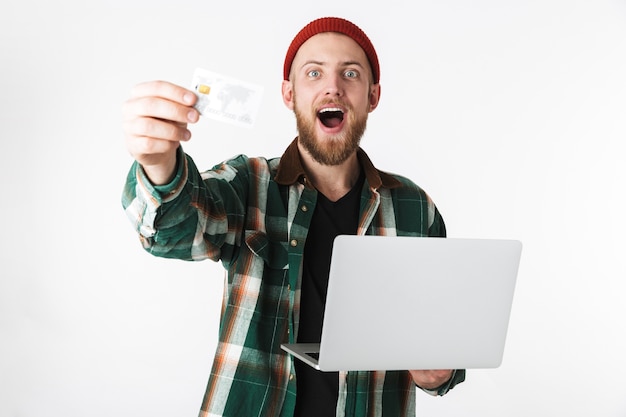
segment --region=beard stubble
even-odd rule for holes
[[[345,122],[345,127],[340,133],[324,138],[318,138],[315,129],[315,124],[317,121],[317,115],[314,111],[308,116],[302,111],[299,110],[294,95],[294,112],[296,117],[297,127],[299,135],[298,139],[300,144],[304,147],[314,160],[323,165],[333,166],[341,164],[358,149],[362,137],[366,129],[367,121],[367,113],[362,117],[358,117],[351,107],[335,101],[331,101],[323,104],[339,104],[348,109],[347,115],[348,119]]]

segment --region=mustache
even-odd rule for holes
[[[351,110],[352,108],[349,104],[340,99],[334,99],[330,98],[328,99],[324,99],[319,102],[317,106],[317,108],[328,105],[334,105],[346,108],[347,109]]]

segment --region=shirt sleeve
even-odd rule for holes
[[[245,185],[245,158],[241,157],[231,165],[224,163],[205,173],[201,174],[190,157],[179,146],[175,176],[169,184],[154,186],[149,180],[140,164],[134,163],[129,172],[122,196],[122,205],[144,248],[153,255],[162,257],[196,261],[206,259],[219,260],[232,254],[241,231],[244,194],[247,189]]]
[[[181,189],[185,179],[185,165],[182,161],[182,150],[177,153],[176,175],[169,184],[158,186],[153,185],[150,181],[141,165],[135,161],[130,168],[124,188],[122,196],[122,205],[126,214],[134,228],[142,238],[151,238],[156,234],[155,225],[155,219],[159,208],[167,198],[168,196],[172,197]]]
[[[446,228],[445,223],[441,214],[431,198],[427,196],[428,200],[428,222],[429,220],[428,235],[430,237],[446,237]]]

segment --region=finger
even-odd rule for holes
[[[124,130],[128,138],[137,137],[143,137],[177,142],[190,140],[191,134],[185,123],[178,123],[150,117],[138,117],[124,122]]]
[[[152,156],[157,158],[161,155],[164,155],[170,153],[178,148],[179,142],[165,140],[161,140],[148,137],[134,137],[128,140],[128,151],[138,159],[144,160]]]
[[[172,83],[165,81],[151,81],[138,84],[131,90],[131,98],[148,97],[158,97],[181,104],[189,106],[193,105],[196,102],[197,98],[193,92],[187,89]]]
[[[197,122],[199,118],[199,113],[195,108],[159,97],[138,97],[126,101],[123,106],[123,116],[126,121],[137,117],[149,117],[178,122],[180,123]]]

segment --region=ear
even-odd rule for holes
[[[373,84],[371,87],[369,101],[370,106],[369,107],[369,112],[372,112],[378,105],[380,99],[381,89],[379,82],[378,84]]]
[[[287,80],[283,80],[282,85],[282,96],[284,104],[291,110],[295,109],[294,108],[294,101],[293,84],[291,81]]]

